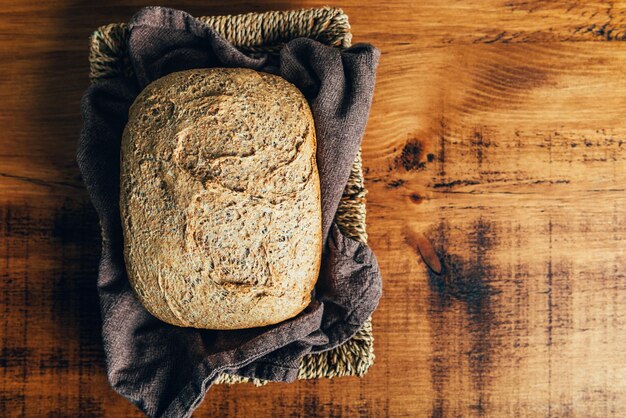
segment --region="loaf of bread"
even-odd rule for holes
[[[222,69],[183,70],[154,81],[141,92],[131,107],[121,146],[121,178],[120,205],[124,239],[124,254],[129,280],[139,300],[149,312],[164,321],[178,326],[213,329],[240,329],[274,324],[295,316],[310,303],[311,293],[319,272],[321,257],[321,210],[319,178],[315,160],[315,129],[308,103],[297,88],[280,77],[247,69]]]

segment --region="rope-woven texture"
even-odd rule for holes
[[[290,11],[277,11],[236,15],[199,17],[198,19],[214,29],[236,47],[245,52],[277,52],[283,44],[292,39],[300,37],[307,37],[335,47],[346,48],[351,44],[350,26],[347,17],[342,10],[337,8],[324,7],[313,9],[306,9]],[[90,77],[92,81],[102,78],[107,78],[119,75],[131,76],[132,72],[125,49],[128,36],[128,25],[124,23],[115,23],[100,27],[92,34],[90,57],[91,68]]]
[[[243,52],[277,52],[284,43],[299,37],[307,37],[338,48],[348,48],[351,43],[350,27],[347,16],[338,8],[323,7],[323,8],[253,13],[238,15],[198,17]],[[363,376],[374,362],[372,325],[370,317],[352,338],[340,346],[323,353],[306,355],[302,360],[298,379],[308,379],[352,375]],[[115,23],[99,27],[90,37],[90,77],[91,81],[119,76],[134,77],[127,53],[128,25],[123,23]],[[359,152],[353,164],[350,176],[339,205],[335,219],[339,227],[346,236],[362,242],[367,242],[365,199],[366,190],[363,181],[361,152]],[[221,374],[215,383],[229,384],[247,382],[261,385],[268,382],[258,379],[251,379],[235,375]]]

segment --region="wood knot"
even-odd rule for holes
[[[423,234],[410,229],[408,229],[406,233],[406,239],[409,244],[416,249],[424,262],[431,272],[437,275],[441,274],[443,270],[441,262],[435,251],[435,250],[429,239]]]
[[[397,156],[395,162],[397,166],[401,166],[407,171],[421,170],[425,168],[425,163],[422,159],[424,148],[422,142],[414,138],[406,142],[399,156]]]

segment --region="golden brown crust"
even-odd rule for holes
[[[213,329],[234,329],[270,325],[295,316],[309,304],[311,291],[318,276],[321,259],[321,210],[319,180],[315,159],[315,129],[308,103],[297,89],[281,77],[246,69],[199,69],[174,73],[155,81],[144,89],[131,107],[121,146],[121,187],[120,204],[124,237],[124,253],[130,282],[141,303],[155,316],[174,325]]]

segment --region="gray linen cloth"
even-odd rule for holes
[[[344,236],[333,221],[340,199],[362,139],[372,99],[379,52],[372,45],[360,44],[342,51],[305,38],[292,40],[281,49],[279,56],[266,54],[244,55],[211,29],[185,12],[161,7],[142,8],[131,20],[128,50],[136,78],[131,80],[120,77],[97,81],[86,90],[81,103],[83,126],[77,152],[77,159],[84,181],[100,220],[102,235],[102,253],[97,283],[103,323],[102,333],[109,381],[113,388],[151,417],[188,417],[199,404],[212,383],[223,372],[276,381],[291,381],[297,378],[300,362],[304,355],[328,350],[345,342],[358,330],[375,309],[381,295],[381,277],[375,256],[368,246]],[[147,84],[171,72],[204,67],[245,67],[278,74],[298,87],[310,103],[315,123],[318,145],[316,158],[320,174],[323,217],[323,262],[311,304],[294,318],[272,326],[242,330],[218,331],[176,327],[160,321],[147,312],[134,296],[127,278],[122,249],[123,238],[119,210],[119,176],[120,142],[130,106],[137,95]]]

